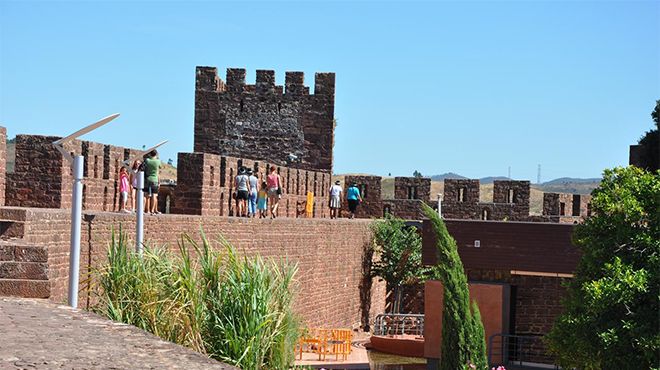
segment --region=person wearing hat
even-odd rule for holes
[[[350,187],[347,190],[347,198],[350,214],[350,218],[353,219],[358,205],[362,200],[359,189],[356,183],[352,183]]]
[[[236,215],[240,217],[247,217],[247,201],[249,197],[250,186],[249,182],[249,178],[244,167],[240,167],[238,174],[235,179],[235,183],[237,194],[236,198],[237,204],[237,211]]]
[[[247,173],[249,181],[249,189],[248,208],[248,217],[255,217],[257,212],[256,208],[257,204],[258,180],[255,172],[254,175],[252,169],[247,169]]]
[[[328,192],[329,196],[330,218],[335,220],[338,216],[341,206],[341,195],[343,191],[342,187],[340,186],[340,182],[338,179],[331,187]]]

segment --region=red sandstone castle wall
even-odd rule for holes
[[[0,206],[5,205],[5,200],[6,178],[6,165],[7,149],[7,145],[6,128],[0,126]]]
[[[12,206],[47,208],[71,208],[72,176],[70,164],[52,144],[60,137],[33,135],[17,135],[16,140],[16,158],[14,172],[6,178],[6,204]],[[75,140],[64,145],[66,150],[74,155],[80,155],[84,157],[83,171],[84,175],[83,186],[83,210],[116,211],[119,203],[118,170],[127,154],[136,153],[136,150],[86,141]]]
[[[314,94],[309,94],[309,87],[304,86],[304,74],[300,72],[287,72],[285,86],[275,86],[275,72],[271,70],[256,70],[256,84],[246,84],[246,69],[227,68],[226,83],[219,78],[215,67],[197,67],[195,93],[195,124],[194,151],[226,156],[250,158],[267,158],[277,164],[331,173],[333,156],[335,73],[315,73]]]
[[[174,206],[172,212],[178,214],[190,214],[224,216],[233,216],[237,214],[235,201],[232,196],[236,189],[234,180],[240,167],[250,168],[255,172],[260,184],[266,180],[270,166],[268,162],[202,153],[179,153],[178,159],[177,176],[178,181],[173,193]],[[312,192],[314,196],[313,218],[323,218],[328,216],[327,203],[325,199],[331,176],[325,172],[310,171],[281,166],[275,166],[282,179],[283,193],[279,203],[278,216],[291,218],[306,217],[305,210],[307,199],[307,192]]]
[[[211,240],[216,240],[221,235],[236,247],[239,253],[250,256],[257,255],[287,260],[298,265],[298,291],[295,307],[309,326],[344,327],[357,327],[364,318],[371,318],[384,311],[385,291],[384,283],[364,278],[371,256],[367,253],[371,235],[369,229],[370,221],[350,220],[323,220],[301,219],[252,220],[237,218],[178,215],[145,216],[145,240],[155,246],[167,245],[175,252],[182,233],[188,233],[198,241],[200,226]],[[65,210],[35,209],[16,209],[23,220],[25,233],[24,242],[33,245],[46,245],[48,252],[48,276],[51,282],[51,300],[64,303],[68,281],[69,212]],[[100,212],[95,213],[85,212],[82,224],[80,306],[84,307],[92,298],[86,294],[87,266],[98,266],[99,261],[104,260],[112,229],[118,230],[120,225],[130,236],[134,235],[134,216]],[[1,211],[6,216],[17,212],[7,208]]]

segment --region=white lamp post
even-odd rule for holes
[[[73,182],[71,218],[71,235],[70,244],[68,302],[71,307],[77,308],[78,296],[79,272],[80,250],[80,240],[82,216],[82,205],[83,171],[84,157],[80,155],[73,156],[64,149],[64,145],[74,140],[78,137],[90,132],[104,125],[118,117],[118,112],[81,129],[68,136],[67,136],[52,143],[55,147],[72,166]]]

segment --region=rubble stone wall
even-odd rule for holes
[[[256,70],[256,84],[246,84],[246,69],[232,68],[227,69],[226,82],[219,78],[215,67],[196,67],[195,107],[195,126],[194,151],[241,158],[267,158],[277,164],[329,173],[332,172],[332,152],[334,141],[334,115],[335,73],[316,73],[314,93],[310,94],[309,87],[304,86],[304,74],[300,72],[287,72],[284,86],[275,85],[275,72],[271,70]]]

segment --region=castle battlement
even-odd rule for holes
[[[219,77],[216,67],[197,67],[196,74],[196,90],[201,91],[221,93],[244,93],[249,94],[253,93],[257,95],[264,96],[282,97],[286,96],[295,97],[306,95],[310,95],[310,88],[304,84],[304,72],[296,71],[287,71],[285,74],[285,82],[284,86],[275,84],[275,70],[256,70],[256,80],[255,84],[246,84],[246,69],[240,68],[227,68],[226,73],[226,82]],[[334,97],[335,89],[335,73],[316,73],[313,94],[311,95],[322,95]]]
[[[310,94],[310,88],[304,85],[304,72],[286,72],[284,86],[275,84],[275,70],[257,70],[255,84],[246,84],[246,70],[241,68],[227,68],[225,82],[218,75],[217,68],[202,66],[196,68],[195,101],[195,131],[194,152],[253,159],[268,158],[278,165],[330,173],[332,169],[332,150],[334,142],[334,109],[335,73],[315,73],[314,94]]]

